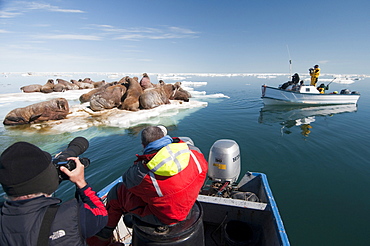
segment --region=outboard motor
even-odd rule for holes
[[[239,145],[233,140],[222,139],[216,141],[212,146],[210,150],[208,164],[208,175],[211,180],[215,182],[228,182],[233,183],[237,181],[241,170]]]
[[[239,146],[234,140],[222,139],[215,142],[212,146],[210,150],[208,164],[208,177],[211,182],[211,184],[204,185],[200,193],[200,194],[210,196],[214,196],[228,198],[238,199],[250,201],[259,201],[259,199],[254,193],[250,192],[240,191],[237,183],[238,179],[241,169],[241,160]]]

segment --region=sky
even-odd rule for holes
[[[370,74],[370,0],[339,1],[335,0],[308,1],[292,0],[149,0],[106,0],[102,1],[80,0],[56,0],[32,1],[0,0],[0,72],[93,72],[162,73],[287,73],[291,72],[308,73],[308,69],[316,64],[320,66],[322,74]]]

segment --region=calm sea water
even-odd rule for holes
[[[332,83],[330,90],[339,90],[347,88],[361,92],[361,97],[357,106],[335,106],[302,108],[290,107],[268,108],[264,106],[260,97],[262,84],[276,86],[286,81],[287,77],[280,76],[275,79],[261,79],[254,76],[220,76],[216,77],[186,76],[185,81],[196,81],[207,82],[205,86],[193,88],[198,92],[205,92],[205,96],[201,96],[193,99],[208,103],[207,106],[183,110],[175,114],[165,113],[148,121],[136,123],[129,127],[94,126],[75,131],[56,132],[28,127],[0,127],[0,145],[1,151],[16,141],[29,141],[50,152],[55,153],[64,149],[75,136],[83,136],[89,139],[90,147],[82,156],[90,158],[91,164],[86,170],[87,181],[98,191],[121,175],[133,162],[137,153],[141,153],[139,133],[146,124],[164,123],[168,128],[171,136],[190,136],[196,145],[201,148],[206,157],[211,146],[218,139],[234,139],[241,148],[242,172],[249,171],[263,172],[267,175],[290,241],[292,245],[308,246],[317,245],[370,245],[370,237],[368,233],[368,222],[370,218],[370,172],[369,149],[370,145],[368,125],[370,121],[370,79],[366,78],[349,85]],[[42,84],[46,83],[47,77],[10,76],[1,78],[2,96],[7,98],[8,93],[19,93],[19,86],[35,83]],[[73,198],[74,185],[64,180],[55,195],[66,200]],[[0,104],[0,114],[3,118],[9,110],[32,103],[28,101],[17,101],[13,103],[6,100]],[[86,75],[94,80],[107,79],[106,75]],[[78,100],[70,100],[70,104],[78,104]],[[73,79],[84,78],[76,75]]]

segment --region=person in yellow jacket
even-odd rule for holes
[[[315,65],[314,68],[310,68],[309,71],[309,73],[311,77],[311,81],[310,85],[312,86],[316,86],[316,84],[318,80],[318,78],[320,74],[320,70],[319,65]]]

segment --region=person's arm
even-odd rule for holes
[[[84,166],[77,157],[71,157],[67,159],[71,159],[74,160],[76,164],[76,168],[71,171],[64,167],[61,167],[61,171],[65,173],[69,177],[70,181],[76,184],[77,189],[77,193],[81,199],[79,211],[80,222],[82,237],[87,238],[94,235],[102,229],[106,224],[108,220],[108,214],[106,208],[101,200],[88,184],[85,179],[84,174]]]
[[[107,225],[108,219],[108,214],[106,209],[103,203],[94,190],[87,184],[84,188],[80,189],[78,187],[77,192],[81,199],[79,211],[81,231],[83,237],[86,238],[90,237],[94,235]]]

